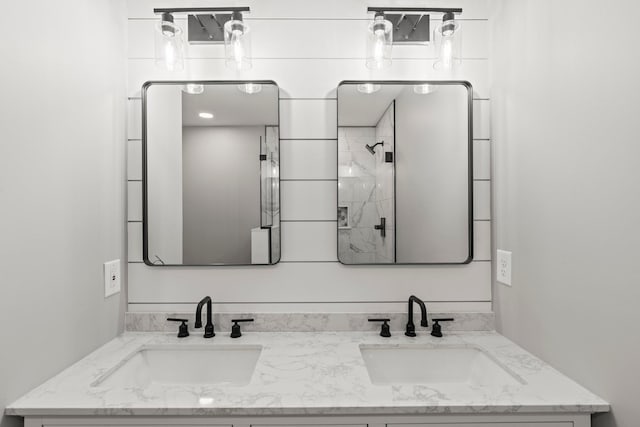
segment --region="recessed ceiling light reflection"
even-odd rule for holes
[[[207,119],[211,119],[215,116],[211,113],[205,112],[200,112],[199,115],[200,118]]]
[[[250,83],[244,83],[246,84],[241,84],[237,85],[237,89],[241,91],[242,92],[249,94],[255,94],[261,92],[262,88],[262,84]]]
[[[204,91],[204,85],[200,84],[185,84],[182,90],[187,93],[190,94],[202,94]]]
[[[381,89],[381,85],[377,84],[367,83],[363,84],[358,84],[357,87],[358,92],[368,94],[374,93],[380,90]]]

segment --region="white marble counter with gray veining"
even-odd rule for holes
[[[422,329],[414,339],[395,332],[391,338],[384,338],[373,332],[245,332],[240,339],[232,339],[224,332],[211,339],[204,339],[197,331],[187,338],[179,339],[172,333],[128,332],[116,338],[5,408],[8,415],[35,416],[140,415],[219,416],[399,414],[490,413],[585,413],[609,411],[607,403],[496,332],[447,332],[444,338],[434,338]],[[91,386],[140,347],[154,345],[227,346],[232,345],[262,345],[262,350],[249,384],[240,386],[150,384],[147,388]],[[372,385],[359,346],[377,344],[400,346],[406,345],[471,347],[483,350],[520,381],[494,389],[474,386],[439,386],[419,384]]]

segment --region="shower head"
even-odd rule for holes
[[[365,146],[368,151],[373,155],[375,155],[375,147],[379,145],[384,145],[384,141],[377,143],[372,146],[371,146],[367,144]]]

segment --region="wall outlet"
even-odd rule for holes
[[[511,286],[512,266],[512,252],[508,251],[501,250],[497,250],[497,281],[506,285]]]
[[[105,298],[118,293],[121,291],[121,278],[120,259],[110,261],[104,263],[104,280]]]

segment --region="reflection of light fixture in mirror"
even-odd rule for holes
[[[242,13],[238,11],[233,11],[231,19],[224,24],[224,36],[226,63],[229,67],[235,68],[238,70],[243,70],[251,68],[250,49],[251,49],[250,38],[250,28],[243,22]]]
[[[215,116],[211,113],[205,112],[201,112],[198,114],[200,118],[207,119],[211,119]]]
[[[156,24],[155,39],[155,64],[169,71],[180,70],[184,68],[184,43],[182,37],[182,30],[174,23],[173,14],[165,12],[161,16],[161,21]]]
[[[237,85],[237,89],[241,91],[242,92],[249,94],[255,94],[261,92],[262,88],[262,84],[252,83],[244,83],[246,84],[241,84]]]
[[[391,22],[385,19],[384,13],[380,12],[376,12],[374,20],[368,27],[367,36],[367,52],[366,67],[372,69],[380,69],[385,68],[391,65],[391,59],[393,36],[392,26]]]
[[[381,89],[381,85],[379,84],[365,83],[363,84],[358,84],[357,87],[357,91],[361,93],[369,94],[374,93],[380,90]]]
[[[460,41],[459,35],[457,35],[459,28],[459,23],[455,21],[454,12],[448,12],[443,15],[443,22],[435,30],[435,37],[438,42],[438,59],[434,64],[434,68],[437,70],[451,70],[460,63],[459,51]]]
[[[200,84],[187,84],[182,88],[183,92],[185,92],[189,94],[202,94],[204,91],[204,85]]]
[[[416,94],[428,94],[433,92],[438,88],[434,85],[428,84],[417,84],[415,85],[414,85],[413,89]]]

